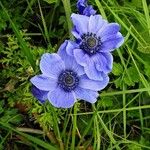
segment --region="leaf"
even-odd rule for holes
[[[104,108],[108,107],[112,107],[113,105],[113,98],[111,97],[102,97],[101,100],[97,101],[100,102],[97,104],[101,105],[99,106]]]
[[[112,73],[117,76],[121,75],[123,71],[123,68],[121,64],[117,63],[114,62],[113,67]]]
[[[124,77],[124,82],[129,86],[134,86],[136,82],[137,83],[140,79],[140,78],[135,67],[132,66],[128,68],[127,71],[130,77],[130,80],[129,78],[126,74]]]
[[[116,88],[120,88],[118,87],[122,88],[122,80],[120,76],[119,78],[114,81],[114,85],[115,83]]]

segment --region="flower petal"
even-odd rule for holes
[[[45,53],[44,55],[43,53],[40,63],[40,68],[43,74],[48,77],[54,78],[56,79],[60,73],[61,71],[65,69],[65,67],[64,63],[59,55],[55,54],[53,54]]]
[[[47,77],[43,75],[38,75],[36,76],[35,76],[30,79],[31,83],[39,89],[41,90],[48,91],[54,90],[57,86],[57,80],[49,77]]]
[[[59,53],[66,51],[68,55],[73,56],[73,53],[74,49],[78,48],[78,43],[77,45],[74,41],[68,40],[64,40],[66,41],[62,44],[61,45],[59,49],[58,50],[59,57],[61,54]]]
[[[81,35],[88,32],[88,25],[89,17],[88,17],[84,15],[74,14],[74,12],[71,16],[72,22],[73,20],[73,25],[75,26],[76,30],[76,32],[81,34]]]
[[[77,98],[78,99],[82,99],[86,101],[91,103],[95,103],[97,100],[98,94],[99,96],[98,92],[86,89],[85,89],[78,87],[77,89],[76,87],[75,94]]]
[[[107,23],[106,20],[102,19],[102,16],[100,15],[93,15],[95,16],[91,15],[89,21],[89,33],[96,33]]]
[[[75,49],[74,52],[74,56],[78,64],[83,65],[81,66],[86,66],[90,58],[89,57],[86,53],[83,53],[85,52],[81,49]]]
[[[117,34],[115,33],[119,32],[120,28],[120,25],[116,23],[108,23],[108,24],[104,26],[104,28],[99,30],[97,34],[98,36],[102,37],[108,35]]]
[[[77,4],[77,8],[78,8],[80,14],[82,14],[87,5],[87,0],[78,0]]]
[[[48,91],[44,91],[39,89],[34,86],[33,86],[31,90],[32,93],[34,97],[35,97],[42,103],[44,103],[47,99],[47,97]]]
[[[81,65],[79,65],[73,56],[68,55],[66,51],[68,50],[69,52],[69,49],[68,44],[65,43],[61,45],[67,45],[65,46],[67,47],[64,46],[64,47],[59,49],[58,53],[64,62],[65,64],[66,69],[75,71],[78,75],[82,75],[85,74],[84,69]],[[69,41],[66,43],[71,43]]]
[[[123,44],[124,40],[124,38],[120,32],[119,32],[115,35],[117,36],[115,36],[111,39],[109,39],[103,42],[101,48],[101,52],[105,52],[112,51],[117,48],[118,48]]]
[[[90,5],[86,7],[83,11],[83,13],[79,13],[87,16],[95,15],[96,13],[96,11],[94,10],[92,5]]]
[[[58,87],[58,88],[53,91],[48,93],[48,99],[53,106],[60,108],[69,108],[73,106],[76,100],[76,99],[73,92],[66,92]]]
[[[73,56],[74,54],[73,53],[74,49],[75,49],[79,47],[78,44],[77,44],[74,42],[70,40],[68,40],[66,48],[66,51],[68,55]]]
[[[112,70],[113,62],[113,57],[111,53],[101,53],[103,52],[99,53],[93,56],[92,58],[95,63],[96,69],[99,71],[101,71],[107,74],[108,73]]]
[[[81,87],[85,89],[91,89],[89,90],[99,91],[103,89],[107,86],[109,82],[109,78],[108,75],[102,74],[103,81],[102,79],[102,81],[98,81],[89,79],[86,75],[82,75],[80,78],[80,82],[79,87]]]
[[[103,79],[102,75],[103,73],[97,70],[95,66],[94,61],[91,59],[89,59],[88,65],[84,66],[84,69],[87,76],[91,79],[95,80],[102,81]]]
[[[75,38],[81,41],[82,40],[81,36],[83,35],[80,35],[79,31],[78,33],[76,27],[74,26],[71,32],[73,34]]]

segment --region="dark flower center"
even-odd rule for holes
[[[96,34],[90,33],[86,33],[88,34],[83,34],[82,37],[82,41],[80,47],[80,48],[86,52],[87,54],[92,55],[96,54],[100,49],[101,45],[101,41],[100,37],[97,37]]]
[[[87,45],[92,48],[96,46],[96,44],[97,40],[93,37],[89,37],[87,40]]]
[[[75,71],[70,70],[66,70],[62,72],[59,76],[58,80],[58,84],[64,91],[69,92],[73,90],[78,86],[79,82],[79,78],[77,74],[78,73],[73,72]]]

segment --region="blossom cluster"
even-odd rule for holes
[[[103,16],[96,13],[92,6],[87,4],[87,0],[78,0],[77,7],[79,12],[78,14],[72,13],[71,18],[73,25],[72,33],[75,38],[75,41],[70,40],[66,40],[60,47],[57,53],[52,54],[48,53],[43,54],[40,61],[40,69],[42,73],[31,78],[31,81],[34,86],[32,89],[32,92],[35,97],[43,103],[48,99],[51,104],[56,107],[61,108],[68,108],[72,107],[77,100],[84,100],[91,103],[95,103],[99,95],[98,92],[103,89],[107,86],[109,82],[109,78],[108,73],[111,72],[113,63],[113,57],[111,53],[114,49],[119,48],[123,44],[124,40],[123,35],[119,32],[120,28],[119,24],[115,23],[110,23],[101,17]]]

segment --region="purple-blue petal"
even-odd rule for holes
[[[87,6],[85,9],[84,9],[82,13],[79,13],[87,16],[95,15],[96,14],[96,10],[94,10],[92,5]]]
[[[88,65],[88,63],[90,58],[82,49],[75,49],[74,52],[74,56],[78,64],[82,65],[80,66],[84,66]]]
[[[96,13],[96,11],[94,10],[92,5],[88,5],[87,2],[87,0],[78,0],[77,5],[77,9],[78,7],[79,14],[89,16],[97,14]]]
[[[98,53],[99,54],[93,56],[92,58],[95,63],[96,68],[98,71],[102,71],[106,74],[110,72],[112,69],[113,62],[113,58],[112,54],[108,52],[109,53],[105,53],[102,52]]]
[[[56,107],[61,108],[69,108],[73,106],[76,100],[76,98],[74,94],[74,92],[66,92],[60,88],[59,87],[53,91],[48,93],[48,99],[51,104]]]
[[[77,30],[75,26],[74,26],[71,32],[75,38],[79,41],[83,40],[82,39],[80,34]],[[81,42],[76,42],[79,43]]]
[[[103,73],[102,76],[103,80],[102,78],[102,81],[98,81],[89,79],[86,75],[81,76],[80,78],[80,82],[79,87],[86,89],[94,90],[95,91],[99,91],[103,89],[107,86],[109,82],[109,78],[108,75],[107,75]]]
[[[103,72],[98,71],[93,60],[91,59],[89,59],[88,66],[87,64],[84,68],[86,74],[90,79],[95,80],[102,81],[103,79],[102,74],[103,76]]]
[[[31,83],[39,89],[42,90],[46,91],[50,91],[54,90],[57,86],[57,80],[49,77],[47,77],[43,75],[39,75],[35,76],[30,79]]]
[[[75,89],[75,94],[77,98],[77,99],[84,100],[91,103],[95,103],[97,100],[98,94],[99,96],[98,92],[91,90],[86,89],[78,87],[79,88]]]
[[[117,34],[115,33],[119,32],[120,28],[120,25],[117,23],[109,23],[102,28],[104,29],[100,29],[97,34],[98,36],[102,37],[108,35]]]
[[[113,51],[115,49],[120,47],[124,42],[124,38],[120,32],[119,32],[114,36],[110,36],[112,37],[107,40],[103,42],[102,41],[101,52],[106,52]]]
[[[48,91],[44,91],[37,88],[38,87],[33,86],[31,90],[32,93],[34,97],[38,99],[41,103],[44,103],[47,99],[47,97]]]
[[[97,34],[98,31],[102,29],[102,27],[106,25],[107,24],[108,24],[106,20],[103,19],[101,15],[93,15],[95,16],[90,16],[89,23],[89,28],[88,26],[89,30],[88,28],[89,33],[93,33]]]
[[[69,42],[71,41],[65,41],[61,46],[58,51],[59,56],[61,57],[65,64],[66,69],[75,71],[78,75],[82,75],[85,74],[84,69],[81,65],[79,65],[73,56],[68,55],[67,51],[72,50],[73,46],[70,44],[73,44]]]
[[[66,41],[62,44],[61,45],[59,49],[58,50],[58,54],[60,50],[61,51],[65,49],[65,51],[66,51],[68,55],[73,56],[74,54],[73,53],[74,49],[78,48],[79,46],[76,42],[69,40],[64,40]]]
[[[84,15],[74,14],[74,12],[71,16],[72,22],[73,20],[73,26],[74,24],[76,31],[77,29],[77,33],[79,33],[81,35],[88,32],[88,27],[89,17]]]
[[[83,14],[83,12],[87,5],[87,0],[78,0],[77,4],[77,8],[78,8],[80,14]]]
[[[66,68],[65,67],[64,63],[59,55],[55,54],[45,53],[44,55],[43,53],[40,63],[40,68],[43,74],[48,77],[54,78],[56,79],[59,75],[61,72],[62,71]]]

